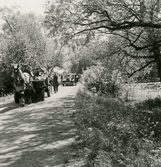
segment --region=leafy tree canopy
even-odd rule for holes
[[[50,33],[54,34],[58,32],[63,32],[68,38],[77,35],[83,37],[87,40],[97,35],[102,35],[102,36],[111,34],[118,37],[115,40],[116,46],[118,42],[120,45],[117,49],[118,53],[116,54],[120,55],[126,59],[136,59],[131,61],[133,62],[137,59],[142,62],[142,65],[132,71],[127,71],[130,78],[134,73],[143,69],[152,63],[156,63],[159,76],[161,79],[161,57],[160,52],[161,40],[160,42],[161,14],[160,8],[161,2],[158,0],[135,0],[137,1],[129,0],[81,0],[77,1],[63,0],[58,0],[56,4],[51,0],[49,0],[46,8],[46,18],[45,22],[46,26],[50,29]]]

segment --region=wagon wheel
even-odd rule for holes
[[[14,92],[14,100],[16,104],[19,103],[19,93],[15,91]]]

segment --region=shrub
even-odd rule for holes
[[[160,110],[161,106],[161,99],[157,97],[158,98],[153,99],[149,99],[140,103],[136,104],[136,110],[138,111],[134,113],[139,116],[136,117],[138,118],[137,122],[139,122],[138,125],[138,129],[140,129],[141,130],[139,134],[143,137],[145,136],[149,138],[153,138],[153,140],[158,141],[160,141],[161,137],[161,114]]]
[[[121,73],[117,70],[110,71],[110,70],[100,65],[96,65],[98,66],[93,66],[84,71],[81,81],[83,82],[88,89],[89,90],[94,90],[95,92],[99,92],[103,94],[109,95],[115,97],[118,95],[122,85],[120,84],[123,82],[123,78],[121,77]],[[96,89],[93,89],[94,88]]]
[[[154,163],[153,155],[151,151],[155,149],[160,146],[159,138],[161,134],[160,135],[160,130],[156,131],[154,136],[153,132],[159,128],[161,128],[158,122],[157,127],[153,126],[154,119],[160,116],[159,108],[155,108],[153,113],[149,120],[149,113],[147,112],[147,116],[145,116],[145,109],[141,108],[139,110],[139,104],[135,106],[127,106],[121,101],[117,99],[113,98],[106,98],[102,96],[95,96],[91,93],[86,91],[80,91],[77,95],[76,105],[78,109],[77,110],[75,116],[75,120],[77,127],[79,131],[79,145],[82,150],[86,159],[87,165],[91,167],[96,166],[122,167],[131,166],[152,166]],[[154,144],[157,140],[158,145]]]

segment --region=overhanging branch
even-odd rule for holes
[[[138,22],[132,21],[134,22],[127,21],[119,23],[110,22],[107,26],[107,24],[98,25],[93,27],[90,27],[90,25],[96,25],[94,24],[98,23],[100,22],[99,21],[97,22],[81,23],[77,23],[77,25],[79,25],[83,27],[84,26],[89,27],[91,28],[86,28],[78,32],[77,33],[77,34],[83,32],[91,30],[96,30],[103,29],[101,28],[107,29],[111,31],[123,30],[128,29],[139,27],[146,27],[159,29],[161,28],[161,24],[157,24],[150,22]],[[108,21],[109,20],[106,20],[106,24]],[[103,23],[103,19],[102,21],[100,21],[102,23]]]
[[[136,56],[129,54],[126,50],[122,50],[122,51],[126,56],[136,59],[140,58],[141,59],[151,59],[155,57],[153,55],[145,56]]]
[[[155,60],[153,60],[149,62],[140,68],[134,71],[132,72],[134,73],[129,74],[128,72],[128,78],[132,77],[135,73],[142,70],[151,64],[155,62]]]

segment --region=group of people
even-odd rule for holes
[[[47,75],[45,72],[40,66],[35,68],[36,69],[32,69],[32,68],[31,66],[27,64],[28,65],[24,65],[23,73],[24,72],[26,72],[30,74],[33,79],[38,79],[38,80],[44,77],[44,76],[48,76]],[[50,83],[52,86],[55,93],[59,92],[58,91],[59,82],[58,81],[58,74],[57,76],[55,72],[53,76],[50,76]]]

